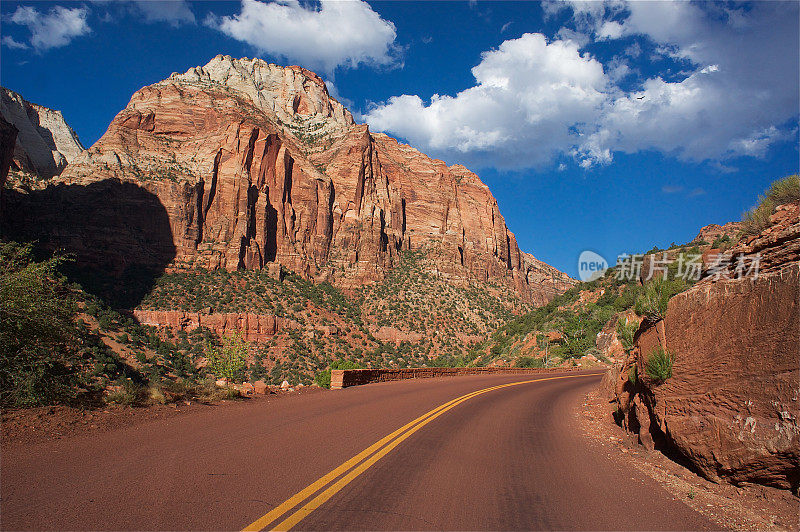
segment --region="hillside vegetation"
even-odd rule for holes
[[[279,280],[264,271],[186,270],[161,274],[138,305],[137,310],[271,315],[281,319],[278,332],[263,342],[245,342],[236,330],[228,337],[204,327],[181,329],[141,325],[129,312],[116,310],[63,274],[72,271],[70,256],[35,257],[32,245],[0,241],[0,298],[0,402],[4,406],[26,406],[59,402],[89,404],[108,402],[143,404],[191,398],[210,400],[234,393],[216,388],[212,378],[223,376],[240,380],[328,385],[331,367],[497,366],[540,367],[606,361],[609,352],[600,348],[598,333],[615,338],[621,350],[629,351],[639,321],[663,318],[670,297],[688,288],[697,278],[679,276],[683,258],[728,248],[760,227],[767,227],[778,204],[800,200],[798,176],[790,176],[774,183],[744,217],[741,231],[716,227],[712,243],[700,239],[663,250],[654,248],[642,255],[644,268],[661,257],[663,273],[641,283],[641,271],[631,276],[627,264],[618,264],[599,279],[577,285],[540,308],[529,308],[504,285],[488,283],[451,284],[424,250],[402,252],[400,262],[383,281],[346,293],[327,282],[316,284],[284,269]]]

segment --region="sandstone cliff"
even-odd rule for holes
[[[308,278],[330,280],[347,289],[382,278],[404,250],[431,249],[440,273],[454,283],[497,281],[515,290],[525,301],[544,303],[574,283],[568,276],[520,251],[487,186],[474,174],[458,164],[450,167],[382,134],[372,134],[366,125],[355,124],[349,111],[330,96],[322,79],[301,67],[280,67],[263,61],[217,56],[211,62],[137,91],[97,143],[75,157],[57,181],[69,187],[106,183],[110,194],[126,182],[142,189],[140,196],[155,197],[163,208],[172,242],[158,242],[156,253],[141,244],[153,238],[126,234],[124,226],[115,226],[113,240],[126,242],[124,263],[165,267],[162,249],[174,249],[169,268],[260,269],[271,263],[280,264]],[[84,215],[86,229],[66,228],[73,241],[79,240],[78,260],[92,263],[103,250],[109,231],[89,210]],[[30,237],[44,237],[52,247],[63,246],[59,233],[65,230],[55,217],[44,216],[35,231],[23,227],[29,211],[24,196],[11,199],[15,227]],[[107,198],[117,209],[136,217],[136,206],[125,205],[125,198]]]
[[[18,94],[8,89],[0,87],[0,114],[5,121],[13,125],[18,131],[14,146],[12,168],[34,174],[43,179],[47,179],[59,174],[68,164],[85,150],[74,131],[67,125],[60,111],[54,110],[28,102]]]
[[[800,204],[782,205],[772,217],[774,225],[730,249],[730,257],[719,261],[698,284],[670,299],[665,319],[639,328],[632,356],[611,374],[608,382],[625,428],[638,434],[643,445],[675,450],[707,478],[759,483],[796,490],[800,481],[800,428],[798,396],[800,373]],[[647,375],[646,364],[657,345],[665,348],[675,355],[671,378],[660,384]],[[760,257],[757,277],[750,269],[758,253]],[[634,370],[639,377],[632,381]]]

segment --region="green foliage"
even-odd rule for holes
[[[760,233],[771,225],[770,217],[774,211],[776,206],[787,203],[800,201],[800,178],[796,173],[773,182],[764,195],[760,196],[758,204],[743,214],[742,221],[742,233],[749,236],[756,235]]]
[[[629,368],[628,375],[628,379],[630,383],[634,386],[636,386],[638,379],[638,367],[634,364]]]
[[[544,368],[544,362],[542,359],[533,357],[523,356],[516,359],[515,366],[521,368]]]
[[[321,388],[330,388],[331,380],[331,371],[334,370],[359,369],[364,369],[364,366],[355,362],[347,360],[337,360],[331,363],[330,367],[317,373],[315,377],[315,381]]]
[[[624,322],[618,319],[616,327],[617,335],[626,353],[629,354],[633,348],[634,344],[634,336],[639,327],[639,322],[626,319]]]
[[[665,381],[672,376],[672,369],[675,357],[673,353],[659,346],[653,348],[645,364],[645,371],[647,376],[654,381],[660,383]]]
[[[242,380],[247,364],[247,360],[249,349],[249,345],[242,337],[240,333],[236,332],[222,338],[220,346],[212,345],[210,342],[206,343],[206,349],[205,354],[209,362],[208,368],[212,371],[215,376],[235,380]]]
[[[773,182],[766,192],[766,197],[777,205],[800,201],[800,177],[797,173],[783,178]]]
[[[75,397],[83,366],[81,351],[81,337],[75,325],[76,306],[71,293],[57,268],[67,259],[60,255],[40,262],[34,261],[31,245],[23,245],[12,242],[0,242],[0,404],[7,406],[26,406],[64,401]]]
[[[635,312],[639,315],[654,321],[663,319],[666,314],[668,303],[672,296],[685,290],[688,286],[684,279],[668,279],[660,277],[653,279],[646,284],[644,288],[644,292],[637,298],[635,305]]]
[[[758,205],[755,206],[743,214],[741,230],[744,235],[750,236],[759,234],[771,225],[770,218],[775,208],[775,203],[768,199],[762,197]]]
[[[711,247],[715,249],[723,249],[723,247],[727,247],[727,245],[731,243],[731,239],[727,233],[716,238],[712,243]]]

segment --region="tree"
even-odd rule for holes
[[[247,367],[247,359],[249,352],[249,345],[243,338],[239,332],[235,332],[230,335],[223,336],[222,341],[220,346],[215,346],[206,341],[205,355],[209,362],[208,366],[215,376],[222,378],[227,378],[233,380],[241,380]]]
[[[81,335],[75,323],[76,307],[72,294],[57,268],[68,258],[58,255],[40,262],[33,260],[32,245],[0,241],[0,403],[7,406],[28,406],[58,402],[75,397],[83,366],[81,354]]]

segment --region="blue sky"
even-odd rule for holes
[[[2,2],[1,84],[22,94],[28,100],[60,110],[87,147],[96,141],[135,90],[223,54],[262,58],[281,64],[300,64],[318,72],[361,120],[451,164],[461,163],[476,171],[490,187],[522,249],[575,276],[579,252],[590,248],[612,261],[618,254],[691,240],[702,225],[737,220],[772,180],[798,171],[798,2],[715,3],[598,1],[498,2],[375,2],[343,1],[266,3],[248,0],[241,2]]]

